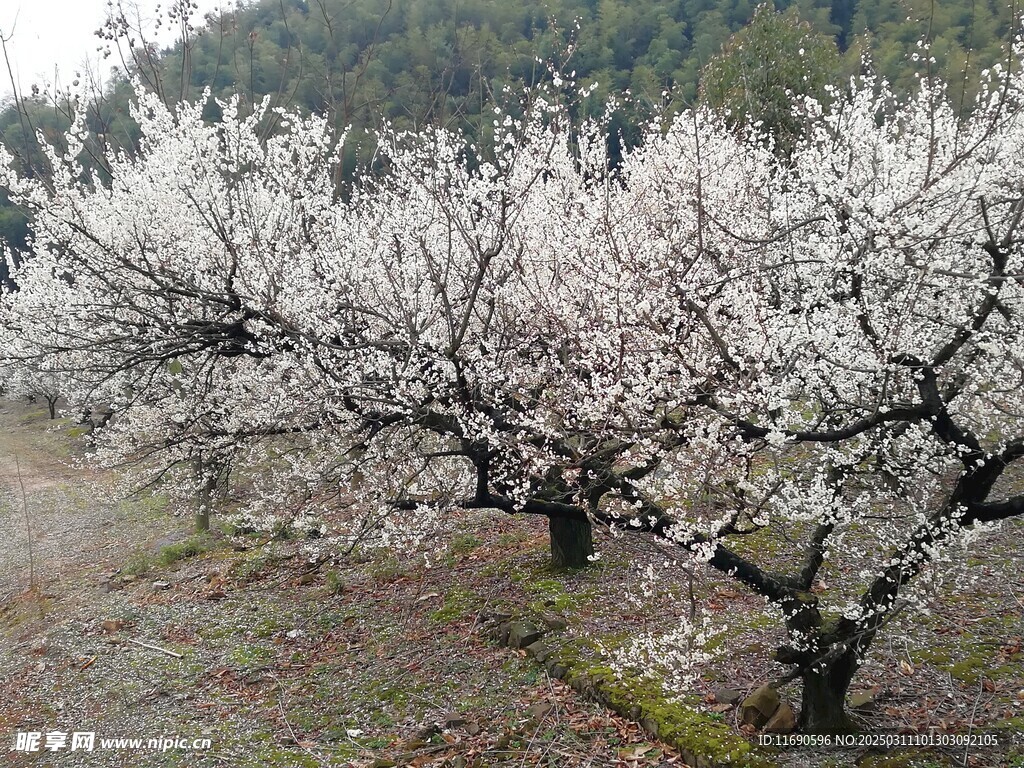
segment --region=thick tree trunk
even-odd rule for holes
[[[807,671],[802,675],[803,685],[802,707],[799,720],[799,725],[801,732],[813,734],[833,734],[854,732],[856,728],[846,711],[845,704],[846,695],[851,681],[859,665],[855,654],[848,652],[824,672]]]
[[[549,517],[549,532],[553,567],[563,569],[583,568],[590,564],[590,558],[594,553],[592,530],[589,520]]]

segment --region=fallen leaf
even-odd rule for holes
[[[627,761],[635,762],[644,759],[654,760],[661,756],[661,750],[656,748],[649,744],[642,744],[637,746],[620,749],[618,753],[619,757]],[[651,754],[653,749],[656,753]]]

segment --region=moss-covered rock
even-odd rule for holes
[[[550,675],[562,678],[577,692],[601,703],[617,713],[638,722],[651,735],[678,750],[688,764],[700,768],[718,768],[726,766],[738,768],[770,768],[776,764],[766,755],[757,751],[751,743],[731,730],[728,726],[708,713],[700,712],[692,703],[669,698],[656,681],[618,673],[602,662],[596,644],[577,639],[551,652],[545,664]]]

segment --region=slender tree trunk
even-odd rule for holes
[[[47,401],[49,416],[51,420],[55,419],[56,413],[56,407],[57,397],[47,397]]]
[[[549,517],[549,532],[553,567],[560,569],[570,569],[587,567],[591,562],[590,558],[594,553],[591,523],[585,519],[581,520],[565,518]]]
[[[215,472],[206,476],[198,496],[195,520],[195,531],[200,532],[208,531],[210,527],[210,516],[215,498],[219,478]],[[197,474],[202,477],[204,466],[200,458],[195,460],[195,470]]]
[[[833,734],[854,732],[856,728],[846,711],[845,704],[846,695],[851,681],[859,665],[856,654],[849,651],[822,673],[807,669],[802,676],[803,684],[802,707],[799,720],[800,732],[814,734]]]

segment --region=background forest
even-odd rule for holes
[[[780,1],[760,14],[751,0],[527,0],[515,3],[473,0],[259,0],[219,16],[193,20],[174,11],[163,21],[181,29],[179,44],[161,51],[132,22],[133,12],[118,2],[99,36],[109,44],[114,77],[91,89],[90,126],[98,141],[132,150],[138,135],[129,117],[130,77],[139,77],[169,102],[198,97],[206,87],[222,100],[237,92],[249,104],[269,95],[273,103],[333,115],[339,129],[351,125],[346,171],[369,156],[373,129],[387,120],[399,129],[457,122],[471,135],[490,130],[488,104],[502,100],[504,89],[550,79],[555,68],[578,86],[593,86],[580,110],[599,115],[612,95],[623,100],[610,127],[627,142],[655,106],[691,104],[701,99],[736,112],[752,112],[772,129],[788,130],[789,91],[820,95],[827,84],[840,83],[870,62],[877,73],[907,91],[919,76],[937,73],[952,85],[977,82],[979,72],[1001,61],[1012,30],[1010,6],[992,1],[937,3],[920,0]],[[20,94],[0,111],[0,138],[32,172],[47,173],[32,138],[37,131],[57,143],[68,125],[66,99],[85,86],[75,78],[75,87],[64,91],[33,88],[31,94]],[[17,249],[24,248],[29,229],[25,215],[0,199],[0,236]],[[952,93],[953,99],[968,104],[971,93]],[[918,46],[922,40],[929,42],[929,57]],[[208,115],[215,120],[218,107],[211,102]]]

